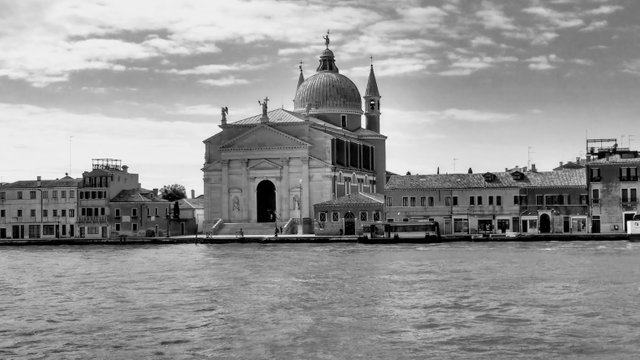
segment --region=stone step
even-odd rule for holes
[[[245,236],[252,235],[274,235],[275,229],[275,223],[268,222],[266,223],[224,223],[222,227],[219,230],[216,235],[235,235],[239,233],[240,229],[242,229],[242,231]]]

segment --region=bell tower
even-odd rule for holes
[[[373,68],[373,64],[371,62],[371,67],[365,94],[363,97],[365,104],[366,129],[379,133],[380,133],[380,96],[377,85]]]

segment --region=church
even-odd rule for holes
[[[227,121],[227,108],[222,108],[221,131],[205,140],[205,162],[203,167],[205,207],[205,230],[224,223],[252,224],[257,223],[314,223],[314,205],[358,194],[370,194],[379,198],[384,190],[386,172],[385,155],[385,136],[380,133],[380,98],[372,63],[364,96],[350,79],[339,72],[327,33],[324,38],[326,48],[322,51],[316,73],[305,79],[301,65],[295,94],[293,110],[277,109],[269,110],[268,97],[261,101],[262,112],[254,116],[236,121]],[[305,226],[305,232],[314,232],[310,226]],[[361,126],[364,114],[365,127]]]

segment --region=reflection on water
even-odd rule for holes
[[[640,245],[623,242],[559,242],[511,243],[463,243],[428,245],[403,245],[309,244],[275,245],[241,244],[218,245],[27,247],[0,249],[0,358],[59,359],[116,358],[190,359],[194,358],[373,359],[472,358],[476,359],[555,358],[631,359],[639,352]]]

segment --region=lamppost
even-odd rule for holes
[[[303,186],[302,179],[299,179],[300,189],[300,195],[298,200],[299,214],[299,221],[298,234],[301,235],[303,234],[303,225],[302,208]]]

